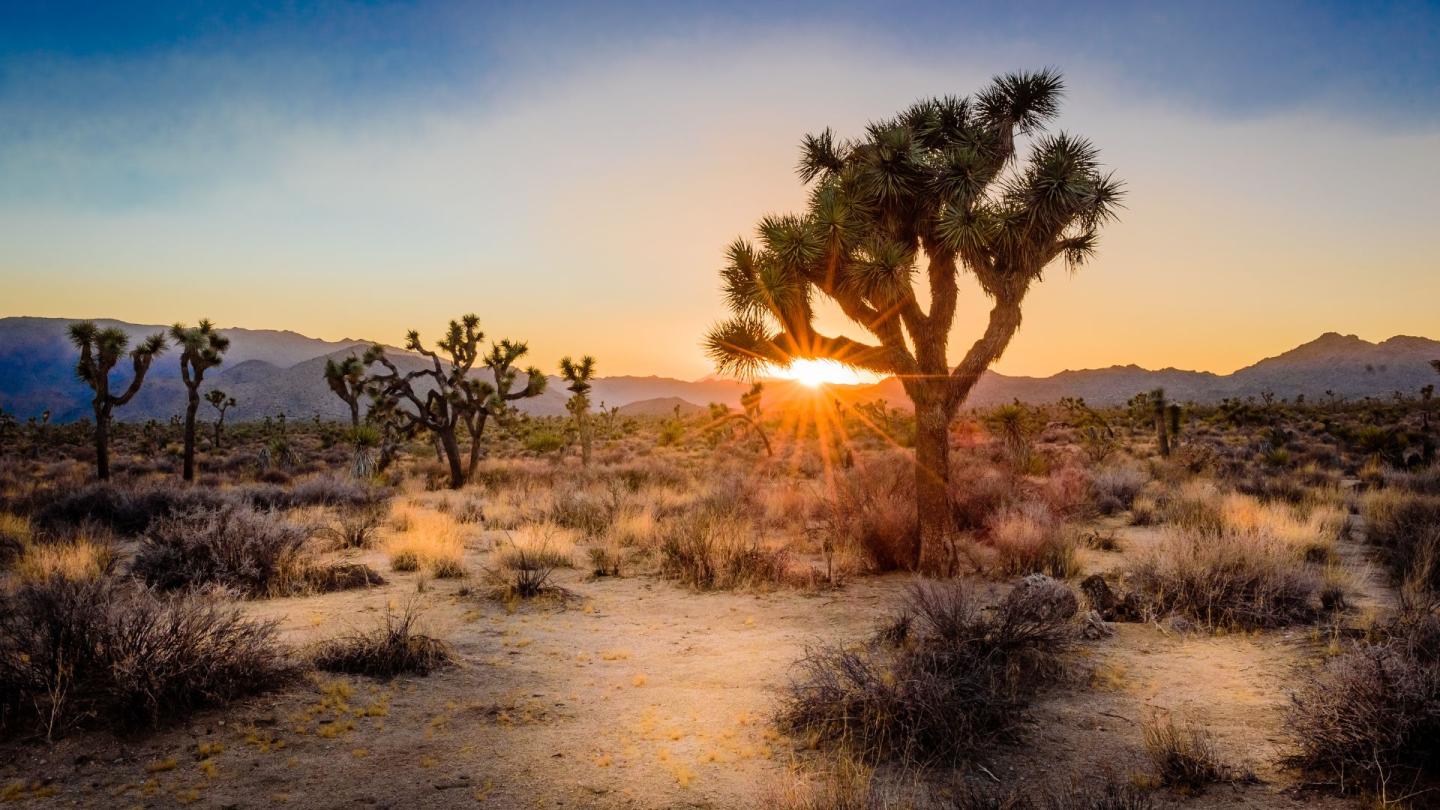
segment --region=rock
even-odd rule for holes
[[[1131,592],[1120,598],[1110,587],[1101,574],[1093,574],[1080,582],[1080,589],[1093,609],[1098,612],[1103,620],[1113,622],[1137,622],[1143,620],[1143,611],[1138,597]]]
[[[1080,621],[1080,636],[1087,640],[1096,640],[1113,636],[1115,631],[1112,625],[1103,619],[1100,613],[1094,610],[1089,610]]]
[[[1037,573],[1023,577],[1001,603],[1002,609],[1018,617],[1033,621],[1046,622],[1064,621],[1074,617],[1078,611],[1079,603],[1075,594],[1069,587],[1046,575]]]

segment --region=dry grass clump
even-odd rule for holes
[[[1347,525],[1346,515],[1339,509],[1330,505],[1294,506],[1281,503],[1265,503],[1246,495],[1233,493],[1223,496],[1220,506],[1223,526],[1230,531],[1272,538],[1293,550],[1297,558],[1316,563],[1330,562],[1338,557],[1337,545]]]
[[[659,531],[654,509],[650,504],[643,502],[639,505],[625,509],[618,513],[608,528],[605,537],[608,544],[623,548],[636,548],[649,549],[658,545]]]
[[[153,726],[164,720],[279,686],[295,671],[275,642],[275,624],[248,619],[242,612],[199,597],[166,598],[149,591],[127,588],[108,577],[78,580],[54,577],[24,584],[0,598],[0,730],[7,733],[38,729],[51,736],[69,727],[116,724],[124,727]]]
[[[1316,620],[1323,611],[1321,595],[1324,582],[1314,566],[1298,561],[1290,547],[1270,537],[1226,532],[1207,534],[1191,530],[1171,532],[1164,542],[1132,563],[1130,572],[1135,593],[1155,615],[1178,614],[1216,628],[1272,628]]]
[[[1197,479],[1184,482],[1160,502],[1160,517],[1166,523],[1194,533],[1205,534],[1220,534],[1225,527],[1221,492],[1212,481]]]
[[[1394,579],[1432,591],[1440,591],[1440,496],[1414,494],[1397,490],[1383,490],[1375,493],[1367,493],[1363,502],[1363,511],[1366,521],[1368,541],[1383,550]]]
[[[669,521],[665,526],[660,548],[660,570],[662,575],[699,590],[721,590],[765,587],[786,582],[788,573],[787,554],[783,549],[772,549],[764,545],[756,534],[753,526],[735,517],[725,516],[707,510]]]
[[[1372,640],[1362,641],[1307,677],[1293,695],[1286,722],[1297,747],[1286,763],[1304,769],[1344,790],[1356,787],[1373,792],[1386,804],[1440,788],[1440,679],[1440,606],[1431,597],[1405,603],[1397,617]]]
[[[1212,783],[1247,781],[1253,778],[1249,773],[1225,763],[1219,755],[1212,736],[1207,730],[1192,722],[1178,727],[1173,717],[1166,715],[1163,720],[1157,716],[1149,718],[1143,725],[1144,744],[1146,753],[1157,773],[1159,784],[1189,795],[1200,795]]]
[[[391,610],[386,611],[383,624],[373,630],[331,640],[320,645],[313,657],[315,667],[324,671],[389,679],[404,674],[424,675],[452,663],[453,657],[449,644],[416,631],[419,613],[413,604],[398,616]]]
[[[1076,539],[1047,508],[1038,504],[1030,504],[1023,508],[1009,509],[993,517],[988,526],[987,544],[994,550],[993,560],[989,562],[992,573],[1005,576],[1019,576],[1034,573],[1041,573],[1062,579],[1073,576],[1080,570],[1076,556]]]
[[[28,518],[6,512],[0,512],[0,566],[7,565],[20,556],[25,549],[30,543],[32,536],[31,526]]]
[[[405,515],[407,530],[391,534],[384,545],[392,570],[398,572],[410,572],[425,569],[440,578],[464,575],[463,557],[464,545],[458,527],[448,516],[431,510],[405,506],[396,512]]]
[[[217,586],[228,588],[253,598],[295,593],[307,588],[306,574],[312,563],[305,549],[308,531],[272,513],[263,513],[231,502],[214,509],[196,509],[156,520],[143,537],[131,569],[149,585],[164,590]]]
[[[961,761],[1012,729],[1034,694],[1062,673],[1058,655],[1074,637],[1073,619],[1079,602],[1066,586],[1042,575],[1026,578],[991,612],[983,612],[969,586],[960,580],[917,584],[908,592],[905,609],[869,645],[834,646],[812,650],[797,664],[798,672],[782,699],[777,722],[785,731],[844,751],[866,762],[883,761],[929,765]]]
[[[43,542],[31,542],[25,545],[14,566],[14,574],[20,582],[42,582],[55,577],[71,580],[86,580],[99,578],[110,573],[116,564],[116,552],[113,540],[105,535],[81,531],[64,537]]]
[[[500,567],[513,570],[527,566],[535,566],[553,569],[574,567],[575,535],[573,531],[551,523],[539,523],[525,526],[507,535],[507,543],[496,551],[496,562]]]

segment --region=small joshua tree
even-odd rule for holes
[[[201,400],[199,389],[206,371],[221,364],[224,352],[229,349],[230,339],[216,331],[209,320],[202,319],[196,327],[187,327],[182,323],[175,323],[170,330],[170,337],[181,351],[180,362],[183,382],[187,389],[187,404],[184,423],[183,481],[194,481],[197,412]]]
[[[426,357],[430,365],[402,374],[378,343],[365,352],[363,364],[368,368],[378,364],[384,371],[367,377],[365,385],[378,398],[387,402],[387,408],[412,428],[430,431],[437,439],[450,471],[450,486],[455,489],[463,487],[479,461],[481,437],[488,418],[505,414],[509,402],[542,394],[547,380],[537,368],[526,369],[527,382],[523,390],[511,391],[518,375],[512,364],[529,351],[525,343],[503,340],[494,344],[484,359],[494,375],[494,384],[469,376],[480,358],[480,345],[484,338],[477,315],[469,314],[450,322],[446,335],[431,350],[424,346],[417,331],[407,333],[406,349]],[[470,461],[468,467],[463,463],[459,442],[459,429],[463,425],[470,433]]]
[[[574,421],[581,445],[582,466],[589,466],[592,452],[592,439],[589,420],[591,381],[595,368],[595,359],[587,354],[577,363],[567,356],[560,361],[561,375],[568,384],[567,389],[572,393],[565,407]]]
[[[217,412],[217,416],[214,426],[213,444],[216,450],[220,449],[222,445],[222,431],[227,411],[236,405],[236,398],[227,396],[221,389],[213,389],[206,394],[205,399]]]
[[[99,328],[91,321],[72,324],[69,328],[69,338],[81,353],[76,368],[77,376],[94,391],[92,406],[95,418],[94,439],[98,479],[109,480],[108,436],[114,408],[128,404],[138,392],[155,356],[162,354],[166,346],[164,333],[158,333],[150,336],[128,353],[131,359],[133,375],[129,386],[119,395],[111,394],[109,374],[128,348],[129,338],[118,328]]]
[[[352,429],[360,427],[360,400],[365,388],[365,366],[361,359],[351,355],[338,362],[333,359],[327,359],[324,371],[324,376],[328,386],[349,408]]]

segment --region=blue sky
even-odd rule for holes
[[[695,340],[719,309],[712,289],[721,247],[763,213],[796,205],[804,193],[789,172],[800,135],[828,124],[849,132],[923,94],[976,92],[996,72],[1050,65],[1065,71],[1072,91],[1060,124],[1092,136],[1133,190],[1127,219],[1105,243],[1097,267],[1040,300],[1015,346],[1000,368],[1020,374],[1132,361],[1226,369],[1333,328],[1376,338],[1435,329],[1432,313],[1374,290],[1375,277],[1413,289],[1438,275],[1420,236],[1439,212],[1431,181],[1440,173],[1440,7],[1432,3],[699,3],[43,3],[0,0],[0,279],[9,291],[0,313],[169,320],[212,316],[224,323],[396,340],[408,325],[435,331],[457,305],[555,355],[590,349],[611,360],[605,372],[704,374]],[[1055,347],[1078,306],[1123,311],[1068,352]],[[1168,286],[1207,291],[1161,317],[1136,304]],[[614,324],[638,318],[653,330],[641,347]],[[1159,326],[1187,334],[1189,342],[1145,340]],[[1298,306],[1261,308],[1289,290],[1305,297]],[[455,289],[439,307],[419,280]],[[1255,292],[1240,303],[1226,289],[1243,282]]]

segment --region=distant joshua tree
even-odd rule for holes
[[[228,396],[219,389],[213,389],[206,394],[205,399],[217,412],[217,418],[214,424],[214,430],[213,443],[216,450],[220,449],[222,445],[222,433],[226,412],[237,404],[236,399]]]
[[[1163,388],[1157,388],[1149,394],[1150,403],[1153,408],[1155,429],[1159,451],[1162,457],[1169,457],[1171,452],[1170,435],[1168,428],[1169,417],[1168,406]],[[1176,420],[1178,423],[1178,411]]]
[[[480,345],[484,338],[477,315],[468,314],[458,321],[452,320],[445,337],[436,343],[436,350],[425,348],[416,330],[408,332],[406,348],[428,359],[431,366],[404,373],[387,357],[383,345],[376,344],[366,351],[363,362],[367,368],[379,364],[385,371],[366,377],[366,388],[386,403],[386,410],[416,429],[429,430],[437,439],[450,471],[450,486],[461,489],[478,464],[482,434],[488,417],[503,415],[511,401],[537,396],[544,391],[546,379],[536,367],[528,368],[525,388],[511,392],[518,373],[512,364],[529,351],[525,343],[506,340],[493,344],[484,360],[494,374],[494,384],[469,377],[480,356]],[[459,444],[459,429],[463,424],[470,434],[469,466],[464,465]]]
[[[187,327],[182,323],[175,323],[170,330],[170,337],[181,351],[180,362],[183,382],[187,389],[187,404],[184,421],[184,436],[183,481],[194,481],[195,469],[196,421],[201,398],[199,391],[205,372],[222,363],[224,354],[230,346],[230,340],[215,329],[211,321],[202,319],[196,327]]]
[[[589,419],[591,382],[595,369],[595,359],[587,354],[577,363],[567,356],[560,361],[561,375],[568,384],[567,389],[572,393],[565,407],[574,420],[581,444],[582,458],[582,466],[589,467],[592,451],[592,438]]]
[[[713,327],[704,341],[719,370],[750,378],[771,365],[784,366],[799,358],[824,358],[898,378],[916,408],[917,537],[903,556],[910,567],[949,567],[954,527],[949,491],[949,433],[954,417],[985,370],[999,358],[1020,326],[1023,298],[1049,265],[1061,259],[1072,269],[1094,255],[1101,226],[1113,217],[1121,196],[1121,184],[1101,169],[1097,150],[1086,140],[1064,133],[1035,136],[1023,161],[1017,155],[1018,136],[1035,135],[1058,113],[1063,84],[1059,73],[1048,71],[1002,75],[975,98],[948,97],[921,101],[892,119],[872,123],[861,140],[840,141],[829,131],[805,137],[798,171],[802,181],[813,184],[805,214],[765,217],[759,224],[760,247],[739,239],[731,245],[721,277],[731,318]],[[986,327],[957,365],[946,356],[958,305],[961,273],[972,276],[992,305]],[[829,299],[874,337],[874,343],[820,334],[814,324],[816,298]],[[920,304],[913,281],[923,264],[930,310]]]
[[[352,429],[358,428],[360,421],[360,398],[364,392],[365,382],[365,367],[360,358],[351,355],[337,363],[334,359],[327,359],[324,371],[324,377],[328,386],[349,408]]]
[[[166,349],[165,334],[159,333],[150,336],[128,353],[131,360],[133,375],[129,386],[118,396],[111,393],[109,374],[128,348],[129,337],[118,328],[99,329],[93,322],[86,321],[69,325],[69,338],[81,353],[76,368],[77,376],[94,391],[92,406],[95,418],[94,441],[96,454],[97,476],[102,481],[110,478],[108,447],[109,430],[114,409],[125,405],[138,393],[154,358]]]

